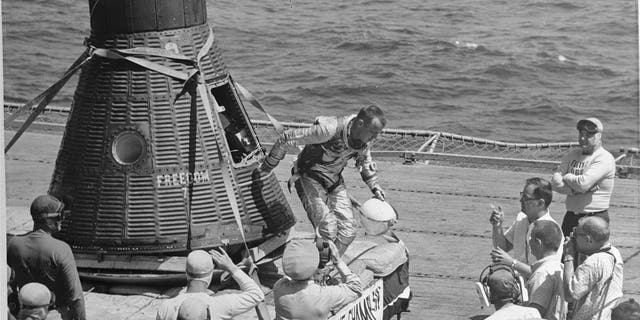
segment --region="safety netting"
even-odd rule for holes
[[[541,143],[510,143],[437,131],[421,130],[385,129],[373,143],[372,148],[375,157],[391,161],[401,161],[408,164],[450,165],[470,167],[493,168],[523,171],[525,170],[554,169],[559,163],[563,155],[569,150],[579,145],[575,142]],[[621,148],[617,150],[608,149],[616,159],[618,177],[640,177],[640,150],[636,148]],[[255,131],[261,143],[267,147],[278,138],[271,122],[264,120],[252,120]],[[50,106],[37,119],[42,122],[55,123],[64,123],[70,108]],[[285,129],[310,126],[309,123],[281,122]],[[14,110],[20,105],[16,104],[5,104],[5,112]],[[294,154],[298,152],[295,148],[290,148],[289,153]]]
[[[434,165],[451,165],[475,167],[488,167],[517,170],[540,168],[554,169],[559,163],[561,159],[569,150],[578,146],[578,142],[538,143],[514,143],[504,142],[443,132],[424,130],[413,130],[385,129],[373,143],[372,150],[376,157],[400,160],[406,163],[422,163]],[[640,163],[640,151],[636,148],[625,148],[618,150],[610,150],[616,158],[619,176],[624,177],[637,174]],[[274,142],[278,137],[270,122],[261,120],[253,120],[253,125],[262,143],[267,145]],[[309,126],[309,124],[285,122],[281,124],[286,128],[292,128]]]

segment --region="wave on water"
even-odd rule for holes
[[[584,8],[584,6],[569,2],[557,1],[549,1],[543,0],[545,1],[535,1],[527,2],[525,6],[530,7],[545,9],[556,9],[575,10],[579,10]]]
[[[547,43],[549,44],[560,43],[568,41],[571,39],[568,35],[530,35],[532,36],[527,36],[522,38],[520,41],[524,43],[528,43],[543,44]]]
[[[386,4],[393,4],[397,1],[393,0],[365,0],[361,2],[356,5],[368,6],[366,5]]]
[[[423,33],[422,32],[413,27],[403,27],[401,28],[391,27],[386,30],[393,33],[412,36],[420,35]]]
[[[532,78],[536,77],[536,73],[534,69],[520,64],[514,61],[509,62],[490,65],[482,70],[480,73],[482,74],[491,76],[499,80],[516,79],[520,81],[529,80]]]
[[[621,21],[602,21],[604,22],[594,23],[588,27],[587,31],[596,33],[604,35],[619,36],[630,35],[637,36],[638,29],[637,25],[629,25]]]
[[[510,108],[504,108],[499,111],[501,115],[511,119],[515,116],[523,117],[523,120],[527,120],[527,116],[537,116],[548,114],[554,114],[554,117],[559,116],[558,111],[563,108],[557,103],[551,100],[543,98],[536,101],[531,101],[532,105],[519,106],[515,106]],[[568,115],[568,112],[565,113]]]
[[[502,51],[488,48],[485,46],[472,41],[458,40],[453,40],[449,41],[437,39],[422,40],[430,47],[432,52],[438,53],[442,54],[442,53],[471,54],[477,54],[492,57],[501,57],[508,56],[510,55]]]
[[[478,44],[471,42],[462,41],[458,40],[456,40],[452,43],[458,48],[460,48],[474,50],[479,48]]]
[[[560,55],[557,60],[550,59],[535,63],[532,66],[538,69],[546,71],[555,74],[566,76],[572,76],[583,79],[588,78],[599,79],[618,76],[618,74],[612,70],[605,67],[600,66],[582,65],[565,57]]]
[[[362,40],[360,41],[343,41],[334,48],[344,50],[359,52],[366,51],[374,51],[377,53],[392,51],[396,50],[403,46],[408,44],[403,40]]]
[[[392,70],[394,69],[378,68],[373,68],[364,72],[364,75],[370,76],[374,78],[381,79],[393,79],[396,75],[397,77],[397,73]]]
[[[429,112],[432,113],[444,113],[461,112],[467,109],[459,105],[440,103],[436,103],[432,105],[429,105]]]
[[[213,28],[226,65],[234,78],[251,90],[284,121],[310,121],[315,115],[342,114],[370,102],[385,106],[396,128],[433,129],[503,141],[512,139],[520,141],[574,139],[574,131],[565,127],[581,116],[600,116],[608,128],[607,139],[617,136],[616,145],[638,145],[638,69],[637,6],[635,2],[620,0],[603,1],[551,0],[516,1],[500,0],[488,1],[358,0],[354,2],[207,0],[209,23]],[[84,49],[82,41],[90,33],[88,1],[71,0],[23,0],[3,2],[4,62],[4,89],[7,100],[29,100],[53,84]],[[69,106],[75,86],[73,78],[56,98]],[[536,135],[524,129],[526,122],[535,123]]]

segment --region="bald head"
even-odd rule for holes
[[[191,297],[184,300],[180,306],[178,313],[177,320],[207,320],[207,307],[206,303],[197,298]]]
[[[609,228],[609,224],[603,219],[599,217],[595,216],[587,216],[589,217],[582,218],[579,223],[578,228],[581,228],[585,234],[589,235],[594,241],[601,242],[605,242],[609,240],[609,234],[610,236]]]

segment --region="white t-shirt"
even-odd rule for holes
[[[542,319],[537,309],[530,307],[526,307],[513,304],[504,306],[498,310],[484,320],[525,320]]]
[[[533,263],[532,268],[532,273],[527,282],[527,287],[529,294],[529,303],[534,303],[546,309],[546,313],[543,315],[544,319],[551,320],[563,320],[566,318],[567,304],[564,297],[563,278],[563,266],[561,262],[556,260],[554,256],[547,256]]]
[[[519,212],[516,217],[516,219],[510,228],[504,234],[505,238],[513,247],[511,256],[521,262],[531,265],[537,260],[531,253],[528,241],[533,227],[533,223],[530,223],[525,213]],[[537,220],[548,220],[557,223],[550,215],[548,211]],[[555,256],[560,263],[563,251],[563,247],[562,243]]]

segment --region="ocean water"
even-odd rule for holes
[[[318,115],[346,114],[372,102],[381,106],[389,117],[388,126],[393,128],[438,130],[510,142],[574,141],[576,137],[575,123],[580,117],[595,116],[601,118],[605,127],[604,142],[611,149],[639,146],[638,47],[637,2],[625,0],[464,0],[364,0],[342,1],[282,0],[208,0],[208,16],[230,71],[234,78],[254,93],[279,120],[308,122]],[[89,35],[89,15],[88,0],[2,0],[4,91],[6,101],[25,101],[34,97],[54,82],[84,49],[82,40]],[[54,101],[59,105],[70,105],[75,85],[74,78]]]

